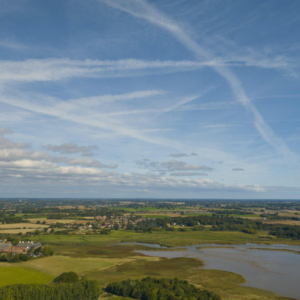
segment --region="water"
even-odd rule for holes
[[[266,249],[289,250],[300,251],[300,246],[278,245],[258,245],[254,244],[236,245],[198,245],[183,247],[177,247],[178,251],[135,251],[146,255],[171,258],[180,257],[186,257],[197,258],[205,262],[204,269],[215,269],[233,272],[243,275],[247,281],[244,285],[271,291],[277,293],[278,295],[300,299],[300,255],[292,252],[272,251],[262,250],[262,248]],[[155,244],[137,244],[157,248],[166,248]]]

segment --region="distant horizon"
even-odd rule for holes
[[[5,198],[0,198],[0,202],[2,200],[93,200],[108,201],[112,200],[119,201],[130,201],[128,200],[137,201],[190,201],[300,201],[300,199],[272,199],[274,198],[266,199],[250,199],[244,198],[246,199],[241,199],[235,198],[237,199],[225,198],[107,198],[109,197],[101,198],[68,198],[70,197],[62,198],[63,197],[57,198],[52,198],[32,197],[28,198],[20,197],[11,198],[7,197]]]

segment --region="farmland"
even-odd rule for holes
[[[225,245],[223,249],[230,249],[230,245],[251,243],[256,244],[277,244],[300,245],[300,239],[272,235],[268,226],[275,226],[282,224],[298,224],[298,210],[286,208],[281,202],[277,215],[273,207],[276,203],[266,204],[262,207],[252,206],[252,203],[237,204],[212,202],[181,202],[177,204],[170,202],[139,203],[133,202],[88,202],[83,205],[80,201],[72,203],[60,201],[57,205],[53,202],[40,202],[19,203],[5,202],[6,215],[20,217],[24,222],[0,225],[0,236],[13,241],[30,240],[49,246],[54,252],[54,256],[42,257],[14,264],[0,262],[1,272],[1,285],[20,283],[50,283],[56,275],[72,271],[78,274],[81,279],[96,279],[102,288],[109,283],[124,280],[129,278],[136,279],[148,276],[167,278],[177,277],[219,294],[225,300],[234,299],[239,300],[262,299],[266,300],[279,299],[274,293],[240,285],[246,281],[241,275],[220,270],[210,270],[201,268],[204,263],[199,259],[183,257],[170,258],[150,257],[134,250],[151,250],[147,245],[123,243],[142,243],[157,244],[167,247],[183,247],[201,244],[211,248],[211,244]],[[157,248],[153,251],[169,251],[174,253],[180,249]],[[257,229],[249,232],[243,228],[252,226]],[[115,300],[127,300],[121,297],[111,297]],[[286,251],[293,254],[293,251]]]

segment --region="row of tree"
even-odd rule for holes
[[[0,288],[0,299],[5,300],[43,300],[97,300],[100,294],[100,290],[97,281],[82,281],[75,283],[68,283],[53,285],[22,284],[6,286]]]
[[[186,280],[180,280],[176,278],[172,279],[159,279],[148,277],[141,280],[135,280],[135,281],[128,279],[119,283],[111,283],[106,287],[105,291],[109,293],[125,297],[129,297],[142,300],[219,300],[222,298],[214,293],[206,290],[201,290],[193,285],[188,283]]]
[[[211,225],[210,231],[238,231],[253,234],[257,233],[257,231],[262,230],[269,231],[269,235],[274,235],[281,238],[287,238],[300,239],[300,225],[267,224],[260,221],[243,218],[232,217],[225,215],[219,215],[213,214],[212,216],[202,215],[190,217],[170,217],[144,220],[139,222],[135,225],[129,222],[127,226],[127,230],[135,230],[143,232],[150,232],[162,229],[171,230],[175,230],[171,225],[178,225],[185,226],[197,231],[206,229],[203,225]],[[186,231],[185,227],[178,229],[181,231]]]

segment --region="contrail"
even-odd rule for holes
[[[171,34],[185,47],[192,52],[198,60],[202,60],[204,58],[208,60],[213,61],[217,59],[211,53],[204,49],[182,28],[178,24],[158,10],[150,5],[145,0],[98,0],[112,7],[128,13],[135,17],[145,20],[165,30]],[[230,86],[236,98],[245,108],[245,109],[253,114],[255,127],[265,141],[277,150],[277,152],[281,154],[286,158],[295,160],[295,154],[291,152],[283,140],[275,134],[271,127],[265,122],[262,116],[246,94],[241,82],[229,68],[225,66],[218,66],[216,63],[209,66],[212,68],[225,79]]]

